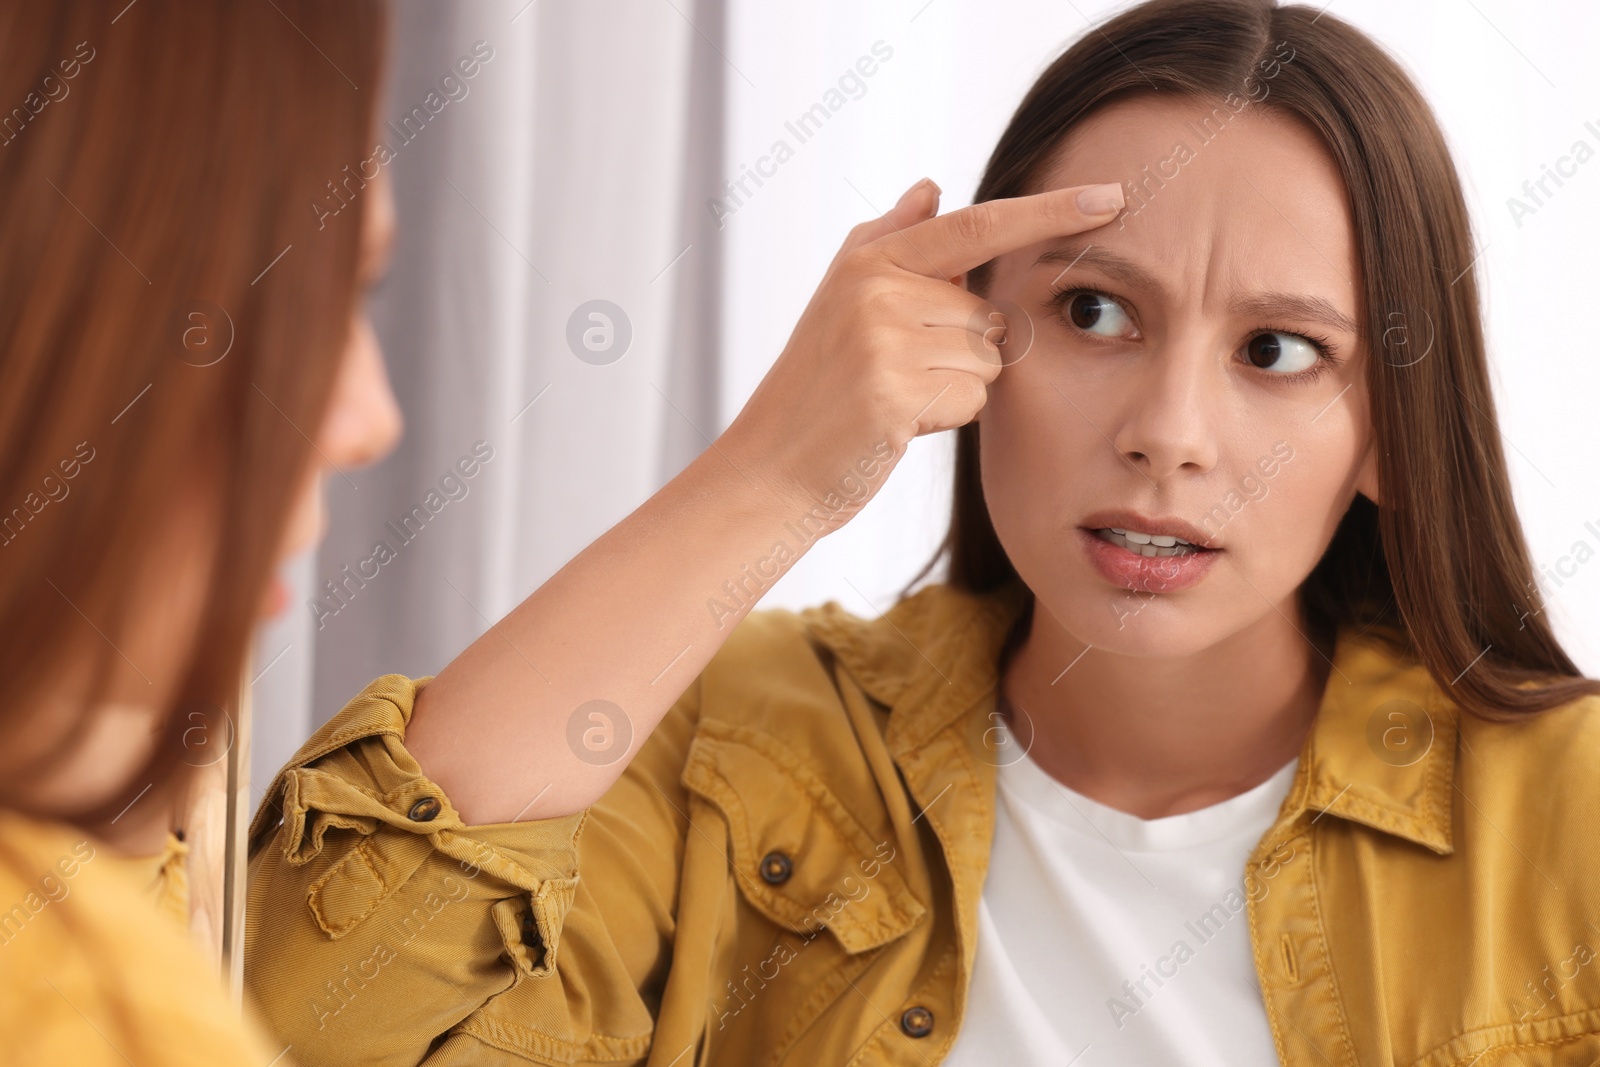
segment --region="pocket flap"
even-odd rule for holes
[[[419,835],[380,833],[361,838],[310,886],[308,903],[320,927],[333,939],[341,938],[365,919],[426,860],[432,848],[430,841]]]
[[[701,721],[685,762],[681,784],[721,810],[729,828],[737,885],[751,904],[778,925],[797,933],[813,934],[825,926],[850,954],[875,948],[899,937],[923,919],[928,909],[912,892],[894,864],[898,854],[892,839],[874,837],[855,819],[825,784],[784,745],[761,731],[710,719]]]

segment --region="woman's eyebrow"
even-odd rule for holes
[[[1320,323],[1338,330],[1359,335],[1361,330],[1352,318],[1323,297],[1277,292],[1264,292],[1234,299],[1228,309],[1235,314],[1272,318],[1281,317]],[[1079,263],[1095,267],[1108,276],[1132,288],[1164,295],[1167,290],[1154,275],[1113,250],[1090,243],[1070,242],[1042,252],[1034,265],[1062,263],[1063,267],[1056,278]]]
[[[1236,299],[1230,303],[1230,310],[1238,314],[1252,315],[1270,319],[1279,317],[1319,323],[1350,334],[1360,335],[1361,330],[1352,318],[1321,297],[1274,292],[1269,292]]]
[[[1036,261],[1035,265],[1060,262],[1066,265],[1060,273],[1081,262],[1096,267],[1109,276],[1133,288],[1159,293],[1164,291],[1162,284],[1151,274],[1119,254],[1109,249],[1089,243],[1069,242],[1043,252]]]

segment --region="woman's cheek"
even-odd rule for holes
[[[1273,603],[1286,598],[1304,581],[1321,557],[1345,508],[1338,502],[1339,482],[1331,467],[1319,464],[1285,435],[1260,444],[1240,466],[1233,501],[1239,509],[1221,530],[1221,540],[1234,550],[1234,560]]]

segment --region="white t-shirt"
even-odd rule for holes
[[[1242,1067],[1278,1064],[1252,958],[1244,872],[1249,855],[1274,820],[1294,776],[1297,758],[1246,793],[1193,812],[1149,820],[1109,807],[1060,784],[1024,753],[998,768],[995,836],[980,905],[974,979],[961,1030],[945,1063],[949,1067],[1028,1066],[1117,1067],[1149,1064]],[[1013,734],[997,750],[1018,753]]]

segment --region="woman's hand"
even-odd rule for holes
[[[765,592],[821,535],[841,524],[876,491],[912,436],[963,425],[980,409],[1000,365],[1000,311],[951,281],[1006,251],[1105,224],[1118,208],[1087,215],[1075,205],[1076,188],[981,204],[935,218],[937,188],[916,186],[885,216],[855,228],[829,268],[781,356],[730,428],[661,490],[584,550],[441,671],[417,696],[404,743],[469,825],[566,815],[595,802],[614,782],[667,712]]]
[[[1122,205],[1121,186],[1078,187],[976,204],[936,218],[939,188],[926,178],[906,192],[888,213],[854,228],[831,263],[781,355],[719,441],[718,448],[741,472],[777,492],[788,510],[825,520],[829,530],[841,525],[876,492],[913,437],[965,425],[984,407],[987,387],[1001,372],[1004,317],[998,308],[960,285],[964,273],[1007,251],[1103,225],[1115,217]],[[1107,209],[1087,214],[1078,203],[1079,192],[1099,194]]]

